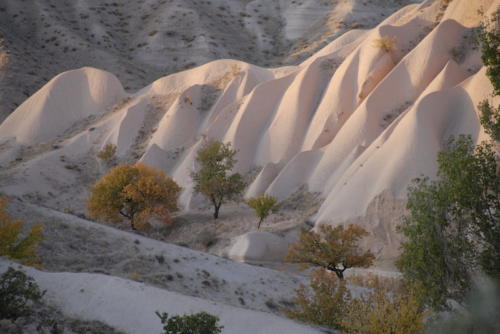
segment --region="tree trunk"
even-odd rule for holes
[[[263,220],[262,217],[259,221],[258,225],[258,229],[260,229],[261,224]]]
[[[344,276],[343,272],[348,268],[346,267],[345,267],[342,269],[337,268],[335,265],[328,265],[326,268],[327,270],[335,272],[335,273],[340,280],[344,280]]]
[[[137,230],[134,223],[134,219],[133,215],[130,219],[131,226],[132,230],[136,231]]]
[[[334,271],[339,279],[342,280],[344,280],[344,276],[343,271],[345,270],[338,270],[338,269]]]
[[[214,219],[217,219],[219,214],[219,210],[221,205],[220,204],[218,205],[214,205],[215,207],[214,213],[213,215]]]

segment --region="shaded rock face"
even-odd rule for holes
[[[217,59],[231,58],[265,66],[275,66],[283,64],[296,64],[351,27],[372,27],[401,6],[418,0],[392,0],[374,3],[358,0],[353,0],[351,6],[338,8],[338,1],[310,1],[302,3],[291,3],[287,1],[248,0],[167,0],[139,1],[91,0],[82,2],[41,0],[20,1],[16,0],[5,0],[0,3],[0,110],[0,121],[4,118],[52,77],[64,71],[84,66],[92,66],[115,73],[128,90],[135,90],[164,75],[176,72]]]
[[[360,244],[361,248],[369,249],[374,253],[377,259],[376,267],[387,269],[394,269],[394,262],[399,255],[399,247],[402,240],[402,235],[396,230],[398,225],[400,225],[404,216],[408,214],[405,200],[396,198],[386,191],[373,198],[363,215],[338,222],[328,221],[323,222],[335,225],[346,224],[355,224],[363,226],[370,235],[363,239]]]
[[[242,261],[254,263],[269,262],[282,262],[286,256],[288,248],[290,244],[286,239],[277,235],[267,232],[250,232],[237,237],[235,239],[227,251],[227,256],[232,259]]]

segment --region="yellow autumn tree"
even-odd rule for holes
[[[341,321],[341,327],[347,334],[414,334],[421,333],[424,327],[424,318],[427,314],[422,305],[421,300],[415,291],[419,290],[412,286],[408,289],[404,289],[401,291],[393,291],[383,286],[376,286],[363,293],[357,298],[351,300],[345,313]]]
[[[298,243],[290,246],[287,257],[287,261],[303,264],[307,266],[319,266],[334,272],[340,280],[344,278],[343,272],[349,268],[358,267],[367,267],[371,266],[375,257],[369,250],[363,252],[358,248],[359,240],[368,234],[362,227],[355,225],[350,225],[346,227],[342,225],[334,227],[327,225],[321,225],[319,234],[302,228]]]
[[[137,163],[133,165],[120,165],[114,168],[100,179],[95,186],[91,188],[87,207],[91,218],[119,223],[124,217],[129,220],[132,229],[142,228],[149,219],[154,217],[160,219],[168,225],[171,221],[171,213],[178,210],[177,201],[181,187],[163,172],[142,163]]]
[[[20,261],[22,263],[28,265],[35,265],[38,259],[35,247],[42,239],[42,234],[43,228],[41,224],[33,225],[27,235],[22,238],[22,230],[23,222],[20,220],[13,220],[5,209],[8,202],[7,198],[0,196],[0,256],[4,256],[11,259]]]
[[[427,314],[417,293],[418,289],[414,286],[393,288],[392,284],[387,284],[385,280],[375,280],[369,285],[360,290],[353,296],[347,287],[357,285],[351,279],[341,280],[337,277],[323,268],[318,268],[312,272],[310,287],[301,285],[294,300],[295,307],[285,310],[288,317],[298,320],[337,329],[347,334],[416,334],[422,332],[424,325],[424,318]]]
[[[350,308],[351,294],[344,281],[333,275],[323,268],[318,268],[312,272],[311,282],[309,287],[301,285],[297,291],[297,294],[294,300],[295,307],[289,309],[285,312],[288,317],[301,321],[338,329],[343,329],[343,320]]]

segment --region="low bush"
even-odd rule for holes
[[[32,308],[30,304],[34,302],[39,302],[43,296],[45,292],[40,291],[39,287],[34,280],[23,272],[9,267],[7,271],[0,277],[0,319],[8,319],[15,320],[20,317],[30,315],[32,312]]]
[[[383,51],[387,53],[392,51],[396,49],[396,46],[398,41],[396,37],[382,36],[384,37],[379,38],[374,41],[374,47],[378,48]]]
[[[117,147],[113,144],[108,144],[104,146],[104,148],[99,152],[98,152],[96,156],[100,159],[104,161],[107,165],[112,165],[114,162],[116,158]]]
[[[301,285],[297,291],[297,295],[293,302],[297,307],[288,309],[285,313],[289,317],[301,321],[338,329],[343,329],[342,320],[346,315],[349,309],[349,304],[351,299],[351,295],[344,281],[331,274],[322,268],[313,271],[310,287]]]
[[[22,263],[28,265],[34,265],[37,261],[37,256],[35,247],[42,239],[43,226],[39,224],[32,227],[28,234],[23,237],[21,236],[23,223],[21,220],[13,220],[5,209],[8,201],[7,198],[0,196],[0,256],[4,256],[11,259],[20,261]]]
[[[421,332],[424,326],[423,320],[426,313],[423,308],[415,287],[404,289],[391,290],[390,287],[397,286],[392,282],[382,279],[371,278],[365,282],[369,287],[362,290],[355,299],[347,287],[348,280],[341,280],[321,267],[313,272],[310,287],[302,286],[297,290],[297,295],[294,301],[296,307],[287,310],[286,314],[293,319],[337,329],[349,334],[415,334]]]
[[[202,312],[188,315],[177,315],[169,317],[168,313],[162,313],[156,312],[156,315],[160,318],[161,322],[164,325],[163,329],[165,331],[161,334],[220,334],[223,327],[218,325],[219,318],[206,312]]]

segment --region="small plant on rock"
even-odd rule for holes
[[[382,36],[384,37],[379,38],[374,41],[374,47],[378,48],[384,52],[388,53],[395,50],[398,41],[396,37]]]

